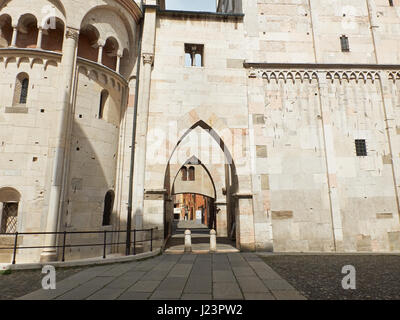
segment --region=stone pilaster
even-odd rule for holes
[[[142,62],[139,89],[137,117],[136,138],[133,183],[133,227],[140,229],[143,224],[145,185],[146,157],[147,137],[150,97],[151,73],[154,60],[154,54],[156,19],[156,12],[155,8],[146,8],[143,30],[142,45]]]
[[[70,110],[70,101],[71,97],[75,63],[76,59],[76,51],[79,35],[78,30],[67,28],[64,41],[63,50],[63,56],[61,64],[61,69],[63,77],[60,83],[60,96],[59,101],[56,107],[56,111],[58,115],[57,131],[54,137],[54,143],[51,147],[54,157],[52,162],[51,187],[49,194],[49,208],[47,218],[46,232],[57,232],[61,208],[61,196],[63,188],[63,178],[65,150],[67,142],[66,131],[67,133],[68,119],[71,113]],[[45,248],[41,255],[41,261],[45,262],[57,260],[57,250],[54,248]],[[46,236],[45,243],[46,246],[56,246],[57,236],[52,234]]]
[[[319,100],[320,104],[321,117],[324,141],[324,145],[326,162],[330,204],[332,223],[333,238],[335,251],[341,251],[343,239],[343,230],[339,199],[337,181],[337,169],[333,135],[331,118],[329,108],[329,101],[328,84],[326,78],[326,72],[319,72],[318,75]]]
[[[400,200],[399,196],[400,192],[400,146],[398,142],[396,125],[395,114],[392,101],[393,93],[391,89],[395,84],[391,81],[388,80],[388,74],[384,71],[380,73],[380,82],[382,97],[383,108],[385,120],[385,124],[390,153],[390,157],[392,162],[393,180],[395,191],[398,213],[398,217],[400,220]]]

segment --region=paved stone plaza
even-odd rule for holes
[[[156,300],[172,299],[197,300],[244,300],[302,300],[306,298],[294,288],[256,255],[252,253],[229,253],[225,254],[200,254],[170,255],[166,254],[142,261],[91,267],[57,283],[57,290],[38,290],[22,297],[19,299],[52,299],[75,300],[83,299],[96,300],[143,300],[147,299]]]

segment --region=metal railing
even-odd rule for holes
[[[121,233],[127,235],[127,230],[114,231],[110,230],[110,231],[105,230],[103,231],[74,231],[52,232],[26,232],[4,233],[0,233],[0,237],[6,236],[13,237],[14,243],[12,247],[8,246],[4,247],[0,246],[0,253],[4,250],[13,250],[13,255],[12,264],[16,264],[17,250],[26,249],[44,249],[49,248],[62,249],[62,261],[65,261],[65,253],[66,248],[83,247],[96,247],[103,246],[103,259],[106,259],[107,249],[108,246],[123,245],[127,245],[126,241],[120,242],[107,242],[107,235],[119,234]],[[48,246],[18,246],[18,237],[23,236],[36,236],[38,235],[57,235],[62,236],[62,245]],[[150,252],[153,251],[153,241],[157,239],[153,239],[154,231],[158,228],[153,228],[149,229],[131,230],[131,235],[133,232],[133,241],[130,242],[132,255],[136,255],[137,244],[146,242],[150,242]],[[67,235],[76,235],[78,234],[103,234],[103,243],[67,244]],[[150,234],[149,238],[144,237],[144,240],[137,240],[137,233],[141,233]]]

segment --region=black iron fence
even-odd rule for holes
[[[127,241],[119,242],[107,242],[107,235],[122,234],[127,234],[126,230],[119,231],[105,230],[103,231],[75,231],[53,232],[30,232],[0,233],[0,236],[10,237],[13,242],[13,246],[5,245],[7,246],[0,246],[0,253],[4,250],[13,250],[13,255],[12,264],[16,264],[17,250],[26,249],[44,249],[48,248],[61,249],[62,259],[63,263],[65,260],[65,252],[67,248],[87,247],[103,247],[103,259],[106,259],[107,247],[118,245],[127,245]],[[57,235],[61,237],[58,242],[62,241],[62,245],[48,246],[19,246],[18,243],[19,237],[33,236],[37,236],[39,235]],[[136,255],[137,245],[143,243],[150,243],[150,252],[153,251],[154,232],[157,228],[147,229],[131,230],[131,234],[133,234],[133,241],[129,242],[131,247],[129,251],[132,255]],[[103,239],[102,243],[88,243],[76,244],[68,243],[68,235],[77,235],[79,234],[85,234],[83,235],[96,234],[103,235]],[[142,236],[144,232],[143,240],[138,240],[138,235]]]

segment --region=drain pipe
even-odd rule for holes
[[[135,156],[136,129],[137,123],[138,96],[139,92],[139,83],[141,60],[141,47],[142,43],[143,23],[144,19],[143,4],[143,0],[142,0],[140,6],[143,16],[140,22],[139,29],[140,27],[137,51],[138,52],[136,76],[135,95],[134,107],[133,122],[132,134],[131,151],[130,176],[129,183],[129,191],[127,213],[127,225],[126,248],[126,255],[130,255],[131,247],[131,241],[132,219],[132,210],[133,188],[134,160]]]

